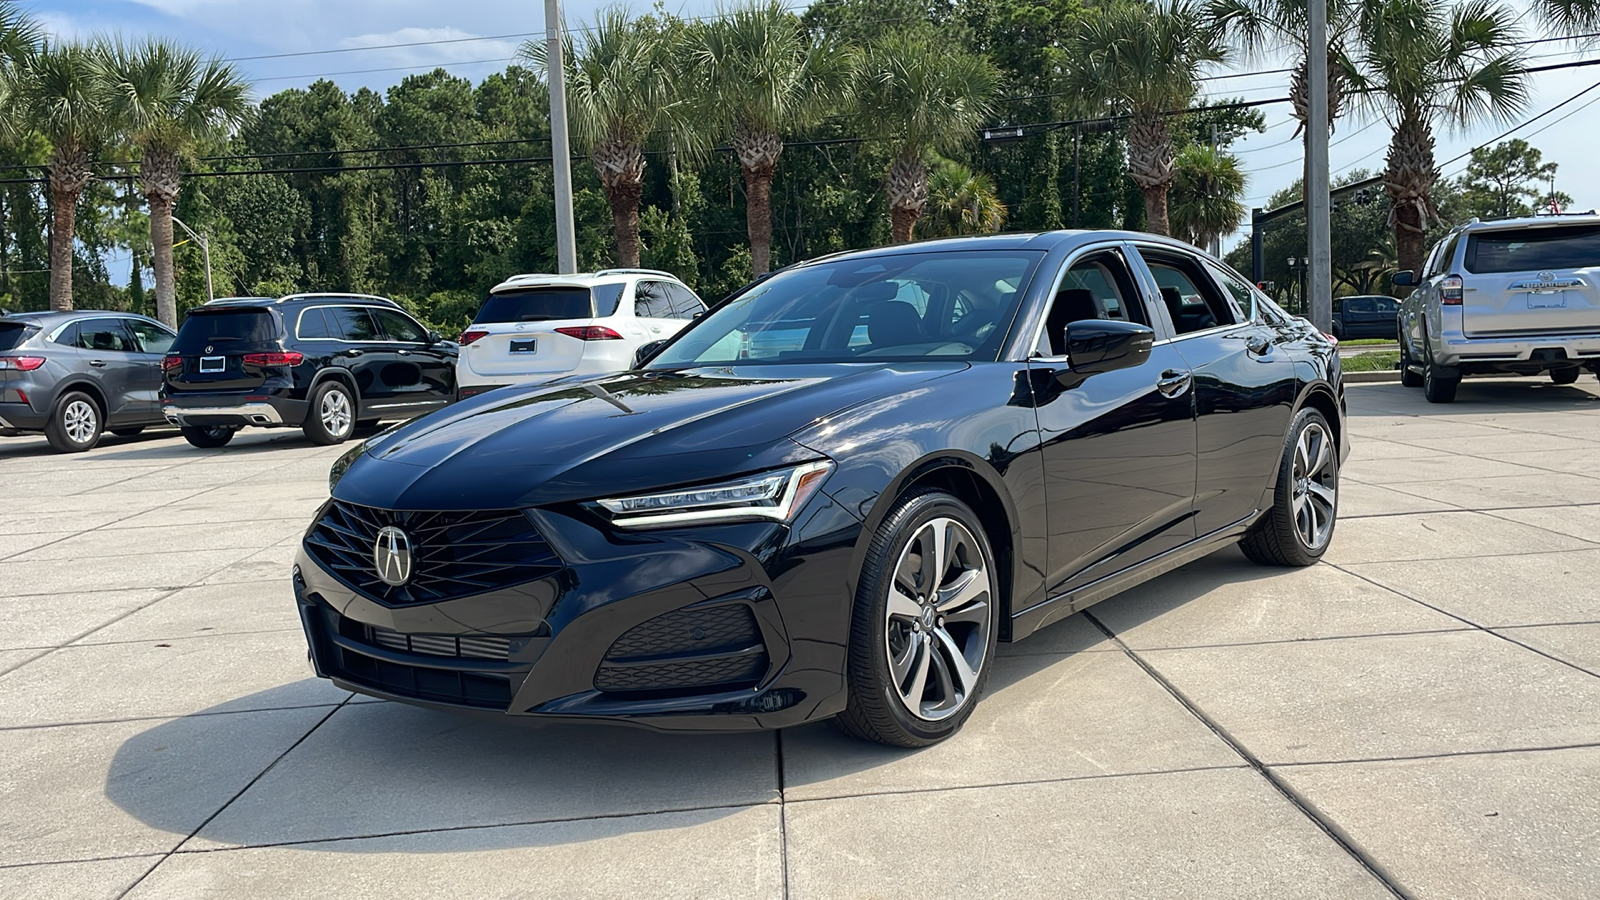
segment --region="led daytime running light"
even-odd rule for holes
[[[612,523],[620,527],[643,527],[757,519],[787,520],[819,487],[832,468],[832,462],[818,461],[788,469],[765,473],[721,484],[621,498],[600,499],[596,503],[612,515]]]

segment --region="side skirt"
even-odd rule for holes
[[[1068,593],[1047,600],[1012,616],[1011,621],[1011,641],[1017,641],[1040,629],[1130,588],[1169,572],[1237,541],[1260,515],[1259,510],[1247,517],[1135,566],[1106,576]]]

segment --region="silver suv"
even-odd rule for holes
[[[1547,371],[1555,384],[1573,384],[1583,369],[1600,372],[1600,215],[1593,212],[1482,222],[1475,219],[1454,229],[1432,249],[1422,274],[1402,270],[1393,277],[1396,287],[1416,287],[1398,311],[1403,384],[1423,387],[1429,402],[1453,402],[1461,376],[1492,373],[1534,375]]]

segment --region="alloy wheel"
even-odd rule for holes
[[[65,432],[73,442],[84,445],[93,439],[98,430],[97,411],[92,404],[84,400],[72,400],[63,411],[63,423]]]
[[[968,529],[956,519],[940,517],[926,522],[903,548],[894,569],[886,609],[885,641],[891,681],[905,709],[921,720],[938,721],[957,713],[973,698],[988,650],[993,582],[979,544]]]
[[[326,431],[331,435],[343,435],[349,431],[353,423],[353,417],[348,396],[340,390],[331,390],[324,395],[320,407],[320,420]]]
[[[1293,486],[1293,510],[1297,534],[1303,545],[1312,550],[1320,549],[1328,542],[1333,528],[1337,503],[1337,472],[1332,441],[1326,429],[1318,422],[1309,422],[1300,434],[1294,451]]]

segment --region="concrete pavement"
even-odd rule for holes
[[[897,751],[848,740],[823,724],[772,734],[679,737],[611,727],[502,725],[353,697],[309,676],[286,574],[299,534],[326,493],[326,469],[342,448],[314,448],[294,433],[246,432],[221,451],[198,451],[168,432],[107,442],[84,456],[56,456],[41,439],[0,439],[0,885],[2,898],[394,897],[865,898],[933,897],[1592,898],[1600,889],[1600,461],[1600,392],[1589,377],[1577,388],[1531,380],[1465,381],[1456,405],[1434,406],[1398,384],[1350,387],[1355,453],[1345,471],[1340,527],[1324,564],[1297,572],[1259,569],[1228,549],[1001,650],[984,702],[960,736],[922,752]]]

